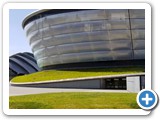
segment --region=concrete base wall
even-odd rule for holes
[[[12,83],[10,84],[14,86],[27,87],[35,87],[52,88],[77,88],[82,89],[80,88],[91,89],[106,89],[106,78],[95,78],[91,79],[77,80],[73,80],[67,81],[69,80],[64,81],[66,80],[60,81],[55,81],[39,83],[31,83],[29,84],[30,83],[20,84]],[[145,78],[144,74],[143,76],[138,75],[136,76],[125,76],[111,77],[114,78],[126,78],[126,85],[127,89],[125,89],[129,92],[138,93],[140,90],[145,88]]]
[[[71,81],[67,82],[53,83],[51,86],[50,84],[51,87],[60,88],[100,88],[100,80],[87,80],[83,81]]]
[[[84,80],[80,81],[76,80],[77,81],[68,81],[64,82],[66,81],[60,82],[56,82],[44,83],[28,84],[22,85],[24,84],[19,85],[21,84],[18,85],[14,84],[11,85],[18,86],[32,87],[36,87],[51,88],[81,88],[92,89],[96,89],[101,88],[101,80]]]

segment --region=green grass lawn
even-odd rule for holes
[[[17,96],[13,96],[9,97],[9,108],[12,109],[139,109],[138,105],[136,102],[136,93],[115,93],[95,92],[63,92],[61,93],[51,93],[39,94],[31,95]]]
[[[77,70],[50,70],[42,71],[34,73],[27,75],[19,76],[12,79],[11,81],[16,83],[17,81],[17,83],[26,82],[33,82],[53,80],[58,80],[63,79],[74,78],[91,77],[97,76],[112,75],[124,74],[135,73],[143,72],[146,70],[142,67],[127,67],[123,68],[98,68],[100,69],[96,68],[89,69]]]

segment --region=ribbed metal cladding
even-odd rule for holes
[[[38,64],[40,68],[47,66],[60,64],[84,62],[105,61],[120,60],[124,60],[145,59],[145,10],[141,9],[107,9],[105,10],[87,10],[56,14],[43,15],[43,12],[35,16],[38,18],[30,22],[24,26],[25,31],[33,52]]]
[[[15,76],[19,74],[28,74],[36,72],[40,70],[40,69],[37,64],[34,58],[33,54],[25,52],[23,53],[18,53],[13,55],[9,57],[9,64],[10,76],[14,76],[13,75]]]

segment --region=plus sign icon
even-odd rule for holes
[[[140,91],[137,96],[137,102],[140,107],[145,110],[149,110],[155,107],[157,103],[158,99],[157,101],[157,94],[152,90],[148,90],[144,89]]]

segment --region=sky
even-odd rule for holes
[[[22,27],[22,22],[23,20],[26,16],[34,11],[36,11],[36,9],[10,9],[9,14],[9,28],[10,26],[9,33],[9,54],[10,56],[17,53],[22,52],[31,52],[31,46],[30,48],[29,43],[26,36],[25,32]]]

